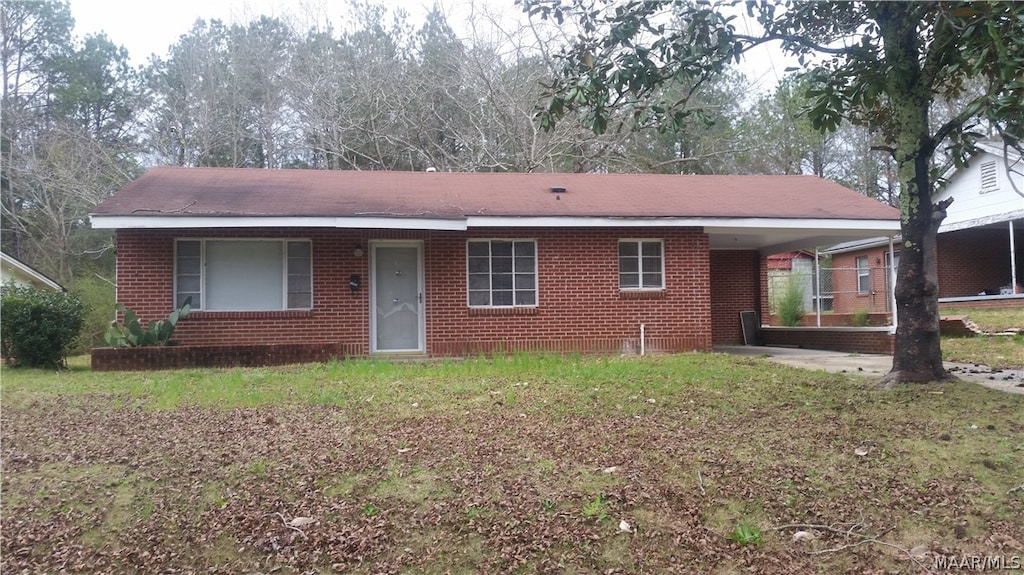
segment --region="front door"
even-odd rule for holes
[[[425,327],[423,311],[422,242],[390,242],[382,241],[371,244],[372,271],[371,282],[371,351],[376,352],[424,352]]]

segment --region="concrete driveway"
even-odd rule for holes
[[[832,372],[850,373],[870,377],[879,378],[891,369],[892,357],[888,355],[862,354],[798,348],[761,346],[716,346],[714,351],[739,355],[764,356],[769,360],[794,367]],[[949,362],[945,362],[946,368],[959,378],[991,388],[1011,393],[1024,394],[1024,370],[991,370],[987,366]]]

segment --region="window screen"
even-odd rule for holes
[[[467,267],[468,305],[476,307],[536,306],[537,301],[536,244],[533,240],[472,240],[467,243]]]
[[[663,276],[663,244],[661,240],[621,240],[619,244],[619,286],[621,290],[638,289],[663,289],[664,285]]]

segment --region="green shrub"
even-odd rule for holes
[[[71,290],[76,293],[87,308],[83,330],[73,353],[84,353],[94,347],[101,347],[106,345],[104,337],[110,325],[111,320],[115,317],[115,286],[109,282],[94,276],[84,276],[75,280]]]
[[[871,319],[869,310],[865,309],[857,309],[851,315],[851,322],[853,326],[864,327],[870,325]]]
[[[171,340],[177,321],[188,316],[191,309],[191,297],[187,297],[183,306],[173,311],[166,320],[154,321],[149,321],[147,326],[143,326],[137,314],[120,303],[116,305],[116,310],[124,314],[124,322],[121,326],[115,321],[111,322],[110,326],[104,337],[107,343],[112,347],[160,346],[171,345]]]
[[[0,353],[9,366],[59,368],[64,366],[66,356],[76,341],[83,326],[86,307],[76,294],[50,291],[31,287],[5,285],[0,288]]]
[[[805,314],[804,301],[804,291],[799,281],[795,278],[790,278],[783,293],[777,303],[777,314],[782,325],[792,327],[801,325],[801,322]]]

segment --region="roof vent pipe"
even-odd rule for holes
[[[566,188],[564,187],[551,187],[550,190],[553,193],[564,193],[566,192]]]

